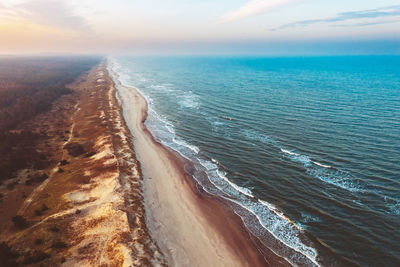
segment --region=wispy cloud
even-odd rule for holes
[[[73,9],[66,1],[54,0],[28,0],[30,1],[10,6],[6,6],[4,5],[0,6],[0,15],[9,19],[21,19],[33,23],[52,27],[68,29],[76,31],[88,31],[90,28],[85,18],[75,14]]]
[[[216,23],[225,23],[252,16],[266,13],[275,8],[286,5],[297,1],[299,0],[252,0],[237,10],[228,13],[222,16]]]
[[[274,31],[288,28],[299,27],[304,27],[316,24],[326,23],[343,22],[354,20],[363,19],[369,19],[384,18],[391,17],[400,16],[400,4],[395,6],[383,7],[379,8],[366,10],[346,12],[340,13],[333,17],[322,19],[306,20],[289,23],[276,28],[270,29]],[[400,20],[387,20],[381,21],[379,20],[367,22],[359,22],[351,24],[341,25],[337,26],[368,26],[380,24],[396,22]]]

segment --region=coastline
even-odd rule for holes
[[[289,266],[290,264],[267,249],[247,230],[241,218],[221,199],[211,195],[204,191],[185,169],[190,168],[190,162],[186,161],[175,152],[159,143],[151,134],[144,123],[147,117],[148,103],[137,89],[125,87],[114,78],[120,101],[120,105],[126,122],[132,133],[134,140],[135,152],[142,168],[143,174],[144,198],[147,221],[151,234],[158,244],[171,265],[186,266],[279,266]],[[108,74],[113,78],[113,73]]]

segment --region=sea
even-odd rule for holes
[[[118,74],[121,84],[138,89],[149,103],[149,115],[145,124],[156,139],[192,162],[194,167],[189,171],[206,192],[226,199],[251,233],[255,236],[273,253],[295,266],[400,266],[400,56],[269,57],[219,56],[146,56],[115,56],[108,59],[110,67]]]

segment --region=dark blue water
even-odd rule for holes
[[[150,112],[147,124],[155,137],[194,162],[196,167],[194,176],[209,192],[229,199],[243,218],[250,231],[257,235],[275,253],[295,265],[346,265],[354,263],[366,266],[400,266],[400,57],[391,56],[371,57],[233,58],[167,57],[154,58],[134,57],[119,57],[110,59],[114,69],[120,74],[122,83],[138,88],[150,103]]]

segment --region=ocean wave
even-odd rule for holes
[[[306,240],[307,243],[312,243],[306,236],[302,234],[302,229],[286,218],[281,216],[277,214],[273,211],[265,209],[262,212],[256,204],[254,208],[249,210],[257,217],[259,221],[267,231],[271,233],[275,238],[290,248],[302,255],[305,259],[297,259],[296,255],[290,254],[284,257],[289,260],[290,264],[297,265],[308,265],[303,261],[306,259],[315,265],[320,266],[318,259],[318,253],[316,249],[310,246],[305,244],[302,240]]]
[[[153,120],[157,121],[157,125],[165,127],[171,134],[175,134],[175,128],[173,124],[164,116],[162,116],[154,110],[153,106],[153,102],[150,100],[149,104],[151,105],[149,108],[149,114]],[[156,123],[155,121],[154,123]]]
[[[301,222],[304,223],[317,222],[321,222],[321,218],[314,215],[312,215],[308,213],[301,213]]]
[[[282,246],[271,247],[270,244],[264,244],[268,247],[276,254],[285,259],[294,266],[320,266],[318,258],[318,253],[316,249],[306,243],[312,243],[302,232],[302,228],[295,224],[280,212],[271,204],[265,201],[259,201],[228,199],[229,200],[244,208],[256,217],[260,225],[278,241],[282,243],[286,247],[291,249],[296,252],[295,254],[281,247]],[[252,225],[249,225],[250,230],[254,230]]]
[[[314,161],[312,161],[313,163],[321,167],[326,168],[333,168],[331,166],[324,164]]]
[[[227,178],[227,173],[219,169],[217,160],[212,158],[209,160],[199,159],[200,164],[205,168],[209,181],[222,192],[230,196],[229,198],[224,195],[220,196],[235,203],[248,211],[257,218],[261,226],[277,240],[289,248],[300,254],[303,259],[299,261],[298,257],[277,248],[270,248],[279,256],[284,258],[293,265],[304,265],[307,260],[313,265],[319,265],[317,258],[318,256],[316,249],[302,242],[302,239],[307,240],[308,243],[312,243],[302,233],[302,228],[297,225],[280,211],[275,205],[271,204],[264,200],[261,200],[255,197],[250,189],[238,185]],[[247,225],[251,228],[253,226]]]
[[[259,202],[273,212],[278,216],[293,224],[294,226],[300,230],[301,230],[291,219],[284,215],[284,213],[279,210],[276,206],[263,200],[258,199]]]
[[[308,156],[299,154],[282,148],[280,150],[289,157],[292,161],[297,162],[302,164],[306,167],[309,167],[312,163],[311,159]]]
[[[363,190],[366,186],[360,181],[359,181],[348,172],[346,171],[336,169],[328,165],[323,164],[313,160],[308,156],[288,150],[289,149],[280,148],[281,152],[288,158],[292,161],[302,164],[306,168],[306,172],[313,177],[317,178],[321,181],[341,188],[351,192],[359,192]]]
[[[254,197],[251,190],[247,188],[243,187],[240,186],[229,180],[226,176],[226,172],[222,171],[218,169],[216,171],[219,177],[226,181],[228,183],[234,188],[241,193],[250,197],[254,198]]]
[[[312,243],[302,232],[302,228],[297,225],[286,216],[274,205],[267,202],[267,201],[256,198],[251,191],[232,182],[226,177],[226,173],[218,169],[217,161],[213,159],[210,160],[199,160],[200,164],[205,168],[211,183],[222,192],[230,196],[222,195],[220,196],[238,205],[254,215],[263,229],[272,235],[275,239],[286,247],[293,250],[299,254],[295,255],[280,245],[272,247],[269,243],[265,245],[271,249],[274,253],[288,261],[294,266],[302,265],[305,266],[319,266],[318,259],[318,253],[316,249],[305,243]],[[246,215],[237,213],[242,218],[250,231],[255,231],[256,236],[262,234],[258,231],[252,228],[255,226],[247,223]]]
[[[397,198],[390,197],[388,196],[384,196],[383,198],[385,206],[388,210],[387,214],[388,213],[394,215],[400,215],[400,200]]]
[[[309,167],[310,163],[314,164],[320,167],[327,168],[332,168],[331,166],[324,164],[320,163],[316,161],[311,160],[309,156],[299,154],[283,148],[280,148],[281,152],[282,152],[289,155],[293,157],[292,160],[305,164]]]
[[[321,163],[312,159],[308,156],[295,152],[284,147],[282,144],[271,137],[253,130],[245,129],[246,130],[241,130],[241,134],[248,140],[253,141],[258,141],[270,145],[275,148],[282,152],[285,156],[287,158],[294,162],[299,163],[305,167],[308,174],[322,181],[349,191],[354,192],[358,191],[362,191],[365,186],[361,182],[356,180],[348,171],[338,170],[329,165]]]
[[[171,125],[166,125],[167,130],[172,134],[175,134],[175,130],[173,126]]]
[[[226,125],[226,122],[221,120],[221,118],[217,116],[211,114],[203,110],[200,110],[199,113],[200,114],[210,123],[212,131],[216,133],[218,135],[223,136],[227,138],[230,138],[230,133],[231,132],[227,131]]]
[[[201,151],[200,150],[197,146],[193,145],[192,145],[188,143],[182,139],[180,139],[176,137],[174,137],[173,140],[173,142],[179,145],[187,148],[194,152],[196,154],[197,154]]]
[[[298,154],[285,149],[281,148],[281,150],[280,148],[281,152],[285,153],[292,156],[301,156]]]
[[[215,170],[219,167],[216,164],[207,160],[204,160],[199,158],[198,160],[199,162],[207,171]]]
[[[251,141],[258,141],[265,144],[277,144],[277,141],[275,140],[271,137],[267,135],[259,133],[255,131],[247,129],[242,129],[241,131],[241,135],[245,137],[247,139]]]
[[[227,178],[227,173],[219,168],[218,166],[219,162],[211,157],[211,161],[198,158],[199,163],[207,170],[207,171],[209,175],[211,170],[212,171],[216,173],[218,177],[224,181],[234,189],[238,192],[239,192],[249,197],[254,198],[254,196],[249,188],[246,188],[238,185]],[[220,187],[222,186],[217,184],[213,183],[215,185],[219,188],[226,193],[230,195],[234,195],[236,194],[231,194],[231,191],[227,191]],[[212,181],[210,182],[214,182],[216,181]]]
[[[198,109],[199,107],[198,97],[196,95],[189,93],[190,94],[186,93],[185,94],[178,97],[178,103],[181,107],[186,108]]]
[[[324,168],[316,168],[314,167],[306,170],[311,175],[326,183],[336,186],[351,192],[363,192],[365,189],[365,184],[354,177],[349,173],[345,171],[339,170],[331,170]]]
[[[387,206],[392,214],[396,215],[400,215],[400,204],[398,201],[397,203],[390,205]]]

